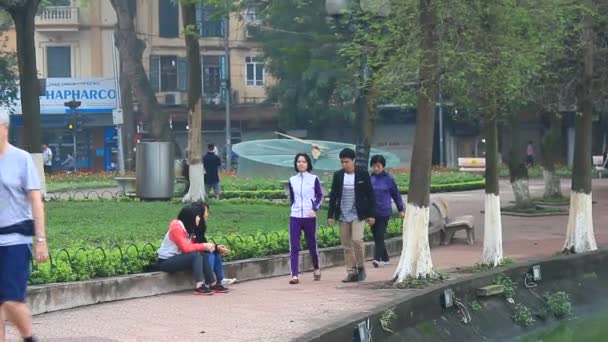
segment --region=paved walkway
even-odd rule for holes
[[[389,280],[395,265],[379,269],[368,268],[368,282],[345,285],[339,281],[345,275],[342,268],[324,269],[322,282],[312,282],[312,274],[302,274],[300,286],[289,286],[287,276],[235,284],[231,289],[231,293],[204,297],[193,296],[189,292],[110,303],[41,315],[34,317],[34,330],[43,341],[288,341],[310,331],[339,320],[346,315],[365,311],[404,295],[403,290],[385,289],[374,289],[369,283]],[[505,255],[518,260],[551,255],[560,250],[564,239],[568,216],[560,216],[537,218],[524,218],[503,216],[504,244]],[[472,265],[479,260],[483,238],[483,216],[479,212],[483,207],[483,191],[466,192],[434,195],[444,197],[450,206],[450,215],[474,214],[476,218],[477,242],[472,246],[464,244],[464,234],[450,246],[444,246],[432,249],[433,260],[437,269],[444,270],[458,266]],[[593,206],[596,237],[600,246],[608,247],[608,185],[608,180],[594,180],[594,198],[598,203]],[[512,199],[508,183],[501,183],[502,200],[505,204]],[[538,195],[542,190],[542,182],[532,181],[531,190]],[[15,331],[10,331],[9,336],[15,337]],[[565,189],[570,183],[563,181]]]

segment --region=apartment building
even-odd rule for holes
[[[48,5],[37,14],[35,36],[37,61],[40,78],[46,79],[46,96],[41,97],[41,118],[43,129],[43,141],[53,148],[57,165],[75,150],[78,168],[97,170],[113,170],[116,164],[116,130],[112,120],[112,110],[118,106],[117,79],[118,61],[113,42],[116,15],[109,1],[50,0]],[[247,33],[247,25],[255,22],[255,11],[251,10],[231,14],[228,23],[216,14],[213,9],[197,7],[197,28],[200,34],[201,60],[203,64],[204,126],[206,141],[220,144],[224,141],[226,80],[231,81],[231,112],[234,142],[239,142],[242,127],[258,125],[266,121],[274,122],[276,118],[274,107],[262,104],[266,97],[266,87],[272,80],[260,58],[261,52],[257,44],[250,40]],[[186,102],[188,67],[180,9],[173,0],[136,0],[134,9],[137,34],[146,44],[143,62],[159,102],[166,111],[180,148],[184,149],[187,126]],[[69,125],[75,112],[65,107],[64,103],[73,99],[82,102],[76,113],[84,117],[83,127],[77,131]],[[20,107],[17,103],[14,108],[13,124],[17,138],[21,135],[22,120]],[[228,29],[229,63],[224,51],[224,33]]]

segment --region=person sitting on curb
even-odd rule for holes
[[[172,221],[160,247],[157,252],[159,262],[160,270],[164,272],[173,273],[179,271],[191,269],[193,274],[195,284],[194,295],[210,295],[216,292],[221,292],[223,287],[218,287],[214,279],[207,255],[204,251],[214,252],[217,245],[210,243],[197,243],[193,242],[191,236],[196,228],[200,223],[204,216],[201,206],[193,204],[182,208],[176,220]]]
[[[216,247],[214,251],[207,251],[204,253],[207,257],[212,271],[218,284],[212,289],[221,292],[227,292],[228,290],[225,286],[233,284],[237,279],[224,279],[223,262],[222,257],[230,254],[230,250],[224,245],[215,245]],[[193,235],[195,243],[209,243],[205,235],[207,228],[207,223],[209,216],[209,205],[206,203],[199,203],[196,204],[200,206],[203,213],[202,218],[196,228]]]

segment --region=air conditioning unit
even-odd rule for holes
[[[184,104],[184,100],[183,93],[181,92],[164,92],[157,94],[157,99],[161,104],[168,105],[180,105]]]

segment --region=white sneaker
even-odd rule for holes
[[[227,287],[228,286],[233,284],[238,280],[235,278],[226,278],[228,279],[223,279],[222,281],[222,285]]]
[[[382,265],[382,266],[391,265],[391,262],[389,261],[384,262],[383,260]]]

